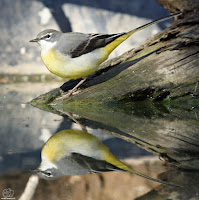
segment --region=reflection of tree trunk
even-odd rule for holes
[[[198,84],[199,74],[199,70],[198,66],[199,62],[199,25],[199,1],[191,0],[190,1],[184,0],[160,0],[161,4],[163,5],[171,11],[179,12],[180,11],[184,12],[184,18],[176,21],[171,26],[147,41],[145,44],[134,50],[129,51],[120,57],[103,64],[101,68],[107,68],[100,71],[88,79],[81,89],[80,92],[65,100],[65,103],[70,104],[85,104],[124,100],[141,100],[149,98],[156,100],[161,100],[166,98],[169,96],[173,98],[185,96],[191,94],[195,96],[199,94]],[[48,94],[40,97],[38,102],[49,102],[58,95],[60,95],[61,89],[58,89]]]
[[[166,106],[159,104],[144,102],[141,103],[138,102],[134,103],[129,103],[126,105],[122,105],[103,107],[89,106],[91,107],[78,107],[78,106],[63,108],[59,107],[59,110],[55,105],[55,109],[57,109],[63,113],[68,111],[80,116],[78,120],[85,126],[91,127],[95,129],[99,129],[112,135],[136,144],[156,154],[166,161],[184,169],[199,169],[199,156],[199,129],[198,120],[195,115],[198,115],[198,109],[192,111],[185,108],[183,109],[174,105],[167,108]]]

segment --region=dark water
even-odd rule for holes
[[[17,84],[13,85],[1,85],[0,104],[0,124],[1,129],[0,134],[0,173],[1,177],[0,198],[2,198],[9,193],[12,198],[19,199],[23,192],[30,176],[33,183],[30,188],[34,191],[32,199],[134,199],[157,199],[192,200],[199,199],[199,122],[199,108],[197,99],[186,101],[160,103],[144,102],[140,102],[117,104],[110,104],[104,107],[90,107],[88,108],[60,106],[48,107],[40,109],[34,107],[26,103],[38,95],[47,91],[56,86],[51,84],[25,84]],[[126,172],[110,172],[77,176],[65,176],[52,181],[40,179],[37,186],[36,182],[38,178],[28,171],[37,168],[41,162],[40,153],[42,148],[47,140],[53,135],[60,131],[71,129],[80,131],[83,127],[87,132],[95,136],[97,140],[107,146],[112,153],[119,159],[138,171],[150,176],[172,183],[184,186],[183,188],[178,188],[159,184]]]

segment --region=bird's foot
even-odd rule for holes
[[[58,98],[55,99],[59,101],[62,100],[62,101],[70,97],[73,93],[72,89],[71,91],[70,91],[64,95]]]
[[[60,100],[58,101],[62,100],[63,101],[65,99],[69,98],[78,88],[86,79],[85,77],[84,79],[83,79],[71,90],[66,94],[61,97],[60,97],[55,100]]]

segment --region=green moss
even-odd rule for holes
[[[30,101],[30,104],[34,106],[39,105],[45,104],[49,104],[56,98],[62,94],[62,90],[59,88],[55,88],[57,89],[52,90],[49,92],[45,94],[43,94],[36,98]]]

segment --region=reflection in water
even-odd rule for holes
[[[72,108],[58,107],[54,108],[48,107],[48,112],[33,108],[26,104],[21,105],[21,102],[26,102],[44,91],[57,86],[50,84],[35,84],[31,83],[24,88],[24,84],[2,86],[0,90],[2,90],[0,102],[0,125],[1,129],[0,134],[1,138],[0,143],[0,198],[3,198],[1,192],[8,187],[13,190],[15,199],[19,199],[24,191],[25,186],[29,179],[30,173],[23,173],[27,169],[33,169],[38,166],[40,161],[39,156],[42,147],[48,136],[64,129],[77,128],[67,116],[66,111],[71,112],[76,120],[77,120],[91,132],[103,141],[103,144],[107,145],[117,158],[124,159],[133,169],[168,182],[175,183],[185,186],[183,188],[169,187],[163,184],[159,186],[156,182],[141,178],[131,173],[122,173],[118,172],[89,174],[78,176],[64,176],[53,181],[43,179],[39,179],[38,186],[32,200],[39,200],[47,199],[52,200],[56,199],[63,200],[67,199],[80,200],[93,199],[98,200],[107,199],[111,200],[120,199],[131,200],[137,198],[141,200],[169,200],[195,200],[199,199],[199,174],[197,170],[199,169],[199,125],[198,121],[199,117],[199,103],[198,99],[194,99],[190,102],[186,102],[182,103],[178,102],[161,103],[139,102],[124,104],[110,105],[103,107],[94,106],[82,107],[77,106]],[[156,156],[150,158],[139,146],[146,149],[163,158],[167,162],[179,167],[173,171],[164,165]],[[183,172],[178,168],[189,169]],[[96,152],[91,149],[90,154]],[[80,135],[88,134],[84,132]]]
[[[97,173],[111,171],[127,171],[151,180],[165,184],[174,186],[178,186],[173,184],[167,183],[163,181],[152,178],[134,170],[126,165],[115,157],[109,150],[108,147],[103,144],[94,136],[84,131],[76,130],[70,130],[64,130],[59,132],[54,135],[47,141],[42,150],[41,155],[42,160],[40,165],[37,169],[32,171],[37,172],[42,178],[51,180],[52,179],[56,179],[62,176],[67,175],[80,175],[90,173]]]
[[[138,200],[199,200],[199,173],[195,172],[187,171],[182,173],[178,172],[175,172],[169,171],[160,175],[167,178],[169,180],[173,178],[171,177],[175,177],[175,181],[177,178],[178,182],[184,183],[183,184],[183,188],[166,187],[162,185],[141,196],[135,199]]]
[[[109,103],[108,106],[103,106],[99,107],[95,106],[89,106],[89,110],[86,106],[76,106],[70,107],[66,105],[60,106],[54,106],[53,108],[63,113],[70,112],[80,117],[77,119],[85,126],[92,126],[94,128],[100,129],[105,132],[112,135],[136,144],[152,152],[160,157],[166,162],[178,167],[178,168],[192,170],[199,170],[199,129],[198,117],[199,115],[199,99],[195,99],[191,102],[173,102],[167,103],[151,102],[147,101],[143,102],[134,102],[118,104],[113,104]]]

